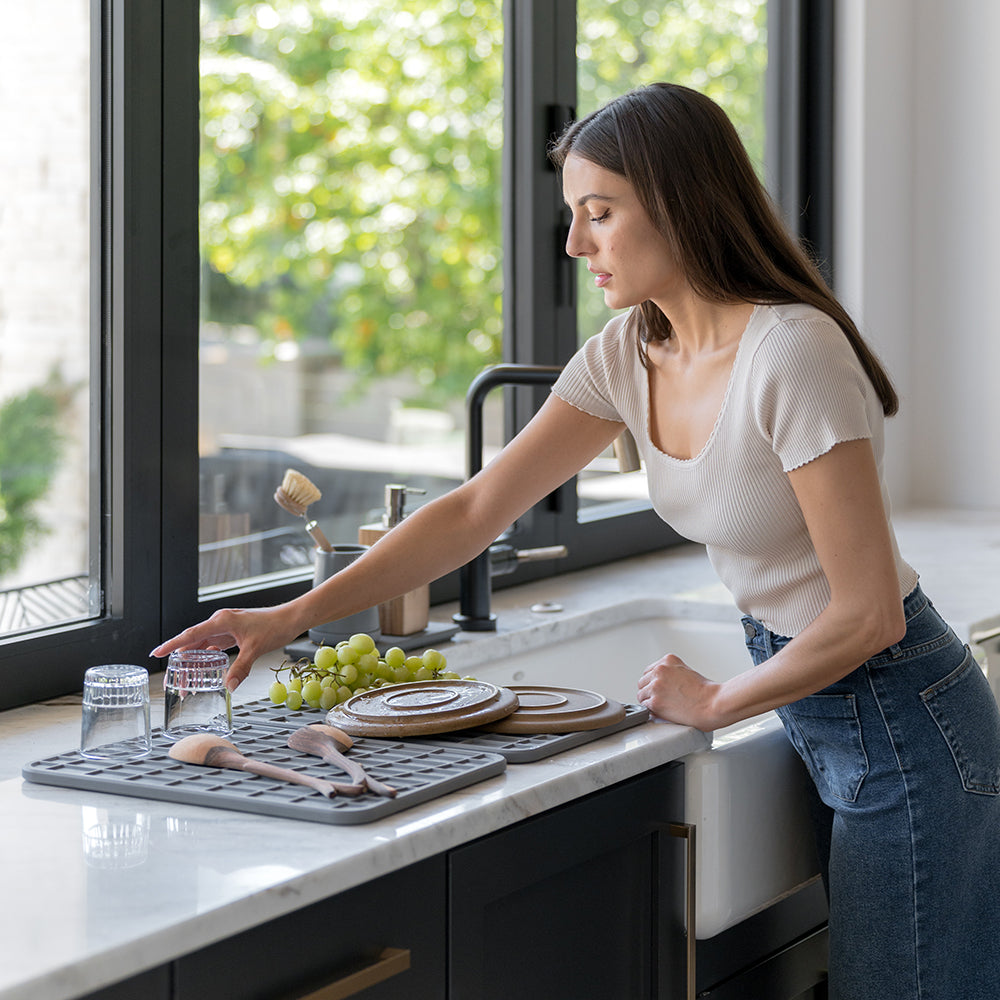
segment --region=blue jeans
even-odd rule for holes
[[[814,819],[830,910],[830,1000],[996,1000],[1000,995],[1000,711],[981,669],[918,586],[905,600],[906,637],[826,689],[777,710],[787,734],[808,769],[815,787]],[[747,647],[758,665],[791,641],[746,616]]]

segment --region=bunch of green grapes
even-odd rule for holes
[[[420,655],[408,655],[400,647],[392,647],[380,654],[372,637],[364,633],[358,633],[334,646],[325,645],[318,647],[311,661],[304,659],[274,668],[276,677],[269,690],[270,701],[296,711],[305,706],[326,711],[357,694],[372,688],[413,681],[440,679],[457,679],[459,674],[447,670],[446,656],[436,649],[427,649]]]

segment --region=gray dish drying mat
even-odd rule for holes
[[[187,764],[167,757],[171,744],[158,729],[153,731],[153,750],[147,757],[132,761],[109,764],[88,760],[74,750],[27,764],[21,770],[25,780],[38,783],[340,825],[359,824],[379,819],[502,773],[507,763],[502,755],[466,748],[387,740],[356,739],[350,753],[372,776],[398,789],[396,798],[381,797],[367,791],[358,797],[339,796],[329,799],[307,787],[238,771]],[[285,744],[289,731],[311,720],[300,718],[294,726],[263,725],[234,719],[234,732],[230,739],[245,756],[331,780],[346,780],[342,771],[320,759],[291,750]]]
[[[627,704],[625,717],[618,722],[597,729],[559,734],[502,734],[469,729],[431,735],[406,737],[407,743],[424,746],[434,745],[480,753],[500,754],[508,763],[530,763],[641,724],[648,720],[650,712],[644,707]],[[233,707],[233,719],[252,721],[260,725],[275,725],[290,728],[325,721],[326,713],[320,709],[292,711],[283,706],[276,706],[267,699]],[[382,739],[358,738],[357,743],[380,743]]]
[[[472,729],[421,737],[408,737],[413,743],[432,743],[453,748],[484,751],[499,754],[509,763],[530,763],[641,724],[649,719],[649,711],[644,707],[627,704],[625,717],[618,722],[597,729],[559,734],[502,734]]]

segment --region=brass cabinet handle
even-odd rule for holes
[[[695,1000],[696,985],[696,828],[695,824],[677,823],[669,823],[666,831],[673,837],[684,839],[686,844],[685,860],[686,880],[685,893],[687,934],[686,939],[686,1000]]]
[[[298,1000],[343,1000],[356,995],[363,990],[409,969],[410,965],[410,950],[386,947],[379,954],[373,963],[361,969],[343,976],[317,990],[301,996]]]

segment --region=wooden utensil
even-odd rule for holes
[[[346,771],[352,781],[380,795],[391,798],[397,795],[396,789],[371,777],[360,764],[344,756],[340,751],[349,749],[353,745],[353,741],[349,736],[333,726],[315,723],[307,725],[291,733],[286,743],[290,748],[318,756]]]
[[[246,757],[229,741],[211,734],[196,734],[181,739],[169,749],[168,756],[182,762],[210,767],[240,770],[275,779],[308,786],[331,799],[338,794],[357,795],[363,791],[363,787],[326,781],[301,772],[279,767]]]

